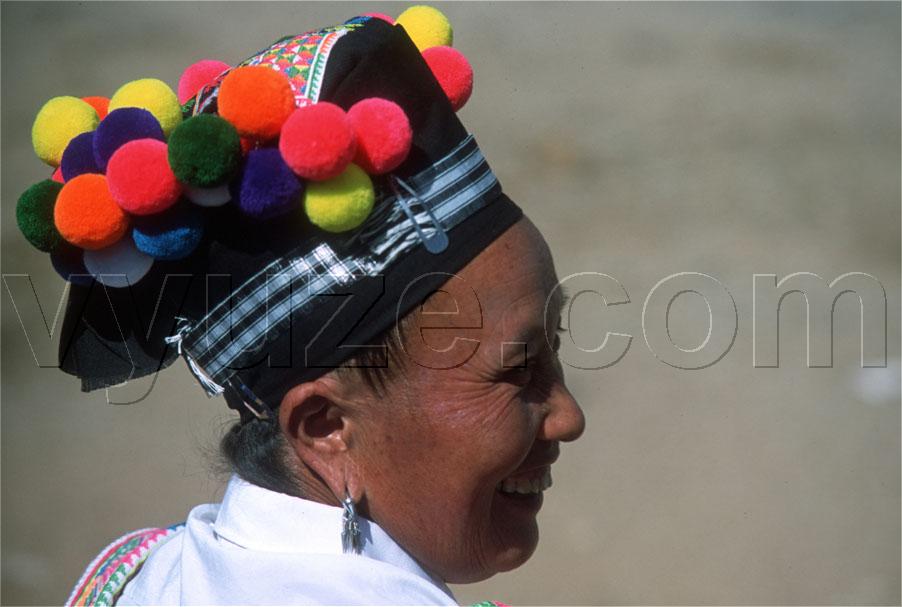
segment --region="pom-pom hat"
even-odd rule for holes
[[[521,217],[520,209],[506,197],[475,142],[454,114],[461,95],[453,102],[421,51],[452,44],[450,23],[438,10],[417,8],[393,24],[382,15],[356,17],[339,25],[285,37],[238,65],[209,78],[220,66],[195,67],[179,87],[181,95],[205,81],[174,117],[171,102],[176,93],[148,77],[121,88],[111,97],[109,116],[128,107],[144,109],[158,121],[164,137],[127,140],[109,154],[107,175],[80,174],[72,183],[88,179],[108,211],[119,210],[121,220],[82,256],[86,268],[115,268],[119,259],[126,288],[98,289],[96,284],[71,286],[60,350],[61,368],[80,377],[85,390],[101,388],[158,371],[181,353],[208,394],[221,394],[246,417],[270,415],[290,386],[320,376],[359,351],[349,344],[368,344],[434,291]],[[78,214],[67,182],[55,200],[56,229],[70,243],[79,230],[96,235]],[[143,157],[153,158],[153,183],[142,183],[134,172]],[[318,129],[304,124],[303,116],[327,111],[332,128]],[[229,123],[239,140],[230,131],[193,121],[208,116]]]

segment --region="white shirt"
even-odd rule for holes
[[[185,528],[154,549],[135,579],[128,583],[117,605],[206,604],[339,605],[457,605],[449,589],[426,571],[376,524],[361,517],[359,521],[363,545],[361,554],[343,554],[341,545],[342,509],[266,490],[232,476],[221,504],[198,505],[190,512]]]

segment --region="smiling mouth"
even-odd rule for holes
[[[549,466],[530,473],[513,475],[501,481],[496,488],[499,492],[509,495],[533,495],[540,494],[544,491],[552,486],[552,478]]]

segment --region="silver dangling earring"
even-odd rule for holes
[[[350,553],[359,554],[361,550],[361,543],[360,532],[355,505],[351,497],[347,495],[342,504],[344,510],[342,518],[342,532],[341,536],[343,553]]]

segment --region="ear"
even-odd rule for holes
[[[348,455],[348,445],[353,427],[347,406],[343,405],[330,384],[319,380],[298,384],[284,396],[279,408],[279,424],[292,449],[299,459],[324,482],[334,497],[340,501],[348,490],[356,485]]]

